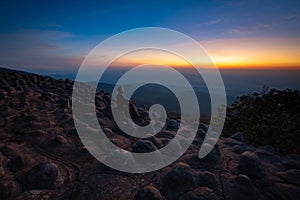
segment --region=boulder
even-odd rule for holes
[[[139,113],[141,118],[144,120],[149,120],[150,119],[149,114],[149,112],[144,110],[145,111],[140,111]]]
[[[56,143],[61,145],[62,144],[66,144],[68,142],[66,138],[65,137],[61,135],[56,135],[58,136],[55,136],[54,140]]]
[[[159,132],[155,135],[158,137],[162,138],[173,139],[174,138],[176,133],[171,131],[165,130]]]
[[[237,132],[233,135],[229,137],[236,140],[237,140],[241,142],[245,142],[245,138],[244,134],[240,132]]]
[[[61,185],[62,181],[60,173],[58,166],[55,163],[49,162],[45,163],[41,163],[35,166],[22,176],[21,175],[20,181],[22,184],[24,188],[30,189],[34,189],[38,190],[43,189],[55,189],[59,187]]]
[[[147,140],[148,140],[152,142],[157,148],[157,149],[161,147],[162,145],[161,141],[159,140],[154,136],[150,137],[144,139]]]
[[[216,195],[214,191],[211,189],[207,187],[201,187],[197,188],[180,196],[178,200],[215,200],[219,199]]]
[[[261,199],[259,191],[252,182],[252,181],[248,176],[241,174],[237,176],[230,173],[223,173],[225,174],[221,174],[222,187],[223,189],[224,199],[231,199],[236,200],[241,199],[246,200]]]
[[[132,151],[136,153],[144,153],[156,151],[157,149],[153,143],[151,141],[147,140],[138,140],[132,147]]]
[[[8,93],[3,89],[0,89],[0,100],[6,99],[8,97]]]
[[[147,186],[143,188],[138,191],[135,195],[134,200],[163,200],[163,198],[161,194],[158,189],[152,186]]]
[[[113,131],[109,128],[103,128],[103,132],[108,136],[106,137],[111,137],[113,135]]]
[[[171,130],[175,130],[179,129],[180,124],[181,123],[176,120],[168,120],[167,123],[167,129]]]
[[[194,185],[194,177],[191,169],[189,165],[185,163],[181,162],[180,162],[176,164],[167,175],[165,178],[165,184],[169,185],[168,186],[176,188],[189,187]]]
[[[220,161],[220,150],[218,144],[215,145],[215,147],[211,148],[213,147],[209,144],[207,143],[204,144],[203,143],[201,148],[207,148],[211,149],[212,148],[212,150],[203,158],[200,160],[206,164],[211,165],[215,165],[219,163]]]
[[[21,188],[19,184],[15,181],[11,180],[1,180],[0,183],[0,199],[13,199],[12,197],[16,196],[17,195],[21,192]]]
[[[16,157],[12,159],[8,162],[8,169],[12,172],[16,172],[30,165],[34,162],[31,156],[26,154],[21,154]]]
[[[203,171],[205,172],[201,172],[198,176],[198,181],[200,186],[203,186],[211,188],[211,189],[216,190],[218,187],[217,179],[215,175],[215,174],[212,173],[208,171]]]
[[[262,168],[261,163],[258,156],[253,152],[249,151],[245,151],[245,152],[241,154],[239,162],[238,169],[241,174],[244,174],[250,177],[258,177],[260,174],[261,176]]]

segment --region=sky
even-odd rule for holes
[[[36,72],[46,72],[53,73],[61,71],[68,72],[76,71],[87,54],[98,44],[109,37],[126,30],[143,27],[162,27],[176,30],[191,37],[204,47],[208,54],[219,68],[247,69],[251,68],[260,69],[299,69],[300,63],[300,0],[255,0],[247,1],[241,0],[165,1],[161,0],[141,1],[91,1],[87,2],[71,1],[12,1],[0,1],[0,66]],[[170,57],[160,57],[165,61],[170,59],[170,63],[176,62]]]

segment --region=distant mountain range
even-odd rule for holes
[[[164,106],[167,111],[171,112],[180,113],[179,103],[176,97],[170,90],[163,86],[156,84],[146,84],[136,90],[130,99],[138,105],[145,105],[147,108],[154,104],[160,104]],[[198,101],[200,105],[200,109],[201,115],[209,116],[211,112],[211,104],[210,97],[209,93],[204,91],[200,88],[194,88]],[[98,83],[98,89],[111,93],[116,85],[111,84],[103,83]],[[230,105],[235,101],[236,97],[232,96],[227,96],[227,104]],[[182,91],[184,95],[188,98],[188,92]]]

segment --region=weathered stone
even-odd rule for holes
[[[144,187],[145,188],[139,190],[135,195],[134,199],[137,200],[163,200],[163,198],[159,191],[159,190],[152,186],[148,186]]]
[[[62,180],[60,176],[60,172],[57,165],[53,163],[41,163],[35,166],[21,177],[20,180],[24,188],[33,189],[54,189],[58,188],[61,184]]]
[[[156,151],[158,149],[155,146],[151,141],[147,140],[140,140],[136,142],[132,147],[132,151],[138,153],[144,153]]]
[[[4,163],[4,160],[7,160],[1,152],[0,153],[0,177],[2,177],[5,173],[5,171],[3,167]]]
[[[65,83],[70,84],[73,82],[71,79],[67,78],[65,79]]]
[[[0,199],[12,199],[12,197],[16,196],[21,192],[21,188],[19,184],[15,181],[9,180],[1,180],[0,183]]]
[[[155,145],[157,149],[161,147],[162,145],[161,141],[159,140],[154,136],[150,137],[144,139],[146,140],[149,140],[150,141]]]
[[[54,142],[57,142],[59,144],[66,144],[68,142],[66,138],[64,136],[58,135],[57,135],[54,140],[56,141]]]
[[[198,136],[202,138],[204,138],[206,134],[206,132],[202,129],[198,129],[197,133],[197,137]]]
[[[167,175],[165,178],[165,184],[167,184],[171,187],[176,187],[174,188],[183,187],[189,187],[193,185],[194,185],[194,177],[191,169],[189,165],[185,163],[180,162],[175,165]]]
[[[8,167],[10,171],[15,172],[19,171],[20,170],[33,163],[33,160],[31,156],[30,155],[22,154],[12,159],[8,162]]]
[[[213,147],[209,144],[205,143],[207,144],[202,144],[202,147],[200,148],[204,148],[211,149],[211,150],[205,157],[200,160],[204,162],[207,164],[211,165],[215,165],[219,163],[220,159],[220,155],[219,148],[218,149],[217,145],[214,147]]]
[[[219,199],[216,195],[214,191],[211,189],[207,187],[201,187],[197,188],[180,196],[178,200],[215,200]]]
[[[7,98],[8,97],[8,93],[3,89],[0,89],[0,100],[3,100]]]
[[[150,119],[149,116],[149,112],[147,111],[141,111],[140,113],[139,111],[140,117],[144,120],[149,120]]]
[[[225,199],[231,199],[235,200],[242,199],[248,200],[259,199],[260,195],[259,190],[253,185],[251,180],[245,175],[234,176],[232,175],[222,175],[222,180],[224,191]]]
[[[198,175],[198,181],[201,186],[209,187],[210,188],[214,190],[216,190],[218,187],[217,179],[215,175],[216,174],[214,174],[210,172],[206,171],[201,173]]]
[[[37,82],[37,77],[34,75],[32,75],[31,78],[31,82],[34,82],[32,83],[37,84],[38,80]]]
[[[175,133],[171,131],[164,130],[156,134],[157,138],[158,137],[164,138],[173,139],[175,135]]]
[[[244,174],[250,177],[258,177],[260,174],[261,176],[262,168],[259,158],[255,153],[250,151],[245,151],[247,152],[242,153],[240,159],[238,168],[240,173],[243,174]]]
[[[199,126],[199,130],[202,130],[205,134],[208,130],[208,126],[203,123],[200,123]]]
[[[245,142],[245,138],[244,134],[240,132],[237,132],[233,135],[229,137],[236,140],[237,140],[241,142]]]
[[[292,184],[300,186],[300,169],[292,169],[282,172],[277,172],[275,175],[277,176],[285,182],[285,183]]]
[[[264,188],[263,189],[262,193],[263,191],[264,196],[268,198],[269,199],[285,199],[294,200],[298,200],[300,195],[300,191],[299,186],[291,185],[292,184],[278,183],[274,183]]]
[[[109,128],[103,128],[103,131],[108,137],[112,135],[113,133],[113,131]]]
[[[0,177],[2,177],[4,175],[5,171],[3,168],[2,164],[0,162]]]
[[[18,199],[32,199],[47,200],[54,199],[56,199],[54,198],[58,196],[55,193],[55,191],[47,190],[27,190],[29,191],[25,191],[16,199],[20,200]]]
[[[5,88],[10,87],[7,81],[3,79],[0,79],[0,86],[1,88]]]
[[[167,129],[172,130],[177,130],[179,128],[180,124],[177,120],[168,120],[167,123]]]

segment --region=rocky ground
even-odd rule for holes
[[[198,159],[198,151],[208,126],[202,124],[199,128],[196,138],[190,148],[175,162],[169,166],[154,172],[139,174],[132,174],[116,171],[102,164],[91,156],[82,144],[77,134],[72,117],[71,100],[73,82],[68,79],[64,80],[58,80],[48,77],[3,69],[0,69],[0,199],[146,199],[256,199],[300,199],[300,155],[281,155],[270,146],[258,148],[248,145],[241,133],[237,133],[229,138],[220,138],[218,143],[210,154],[203,159]],[[152,151],[160,148],[174,137],[178,124],[177,120],[169,120],[163,131],[150,139],[132,140],[120,133],[110,116],[109,107],[110,95],[99,91],[96,98],[98,120],[109,138],[120,147],[128,150],[137,152]],[[139,110],[141,117],[140,121],[146,121],[145,110]]]

